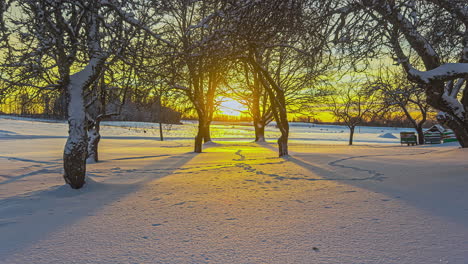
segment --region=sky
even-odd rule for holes
[[[246,111],[247,109],[245,106],[232,99],[230,99],[226,101],[221,103],[220,110],[221,113],[225,115],[238,116],[240,116],[242,111]]]

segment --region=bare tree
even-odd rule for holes
[[[15,46],[14,52],[10,54],[8,66],[15,69],[16,74],[6,81],[19,85],[23,85],[39,89],[59,89],[64,91],[68,113],[69,133],[63,156],[64,164],[64,176],[65,182],[75,189],[81,188],[85,182],[86,162],[88,142],[85,94],[93,89],[95,83],[99,78],[106,64],[114,62],[125,48],[135,32],[144,25],[135,17],[137,10],[128,13],[129,1],[102,1],[80,0],[73,1],[59,0],[43,0],[39,1],[21,0],[15,0],[15,5],[22,12],[20,17],[10,16],[9,20],[13,26],[14,37],[22,44]],[[139,5],[131,4],[134,8]]]
[[[94,163],[99,161],[99,157],[98,148],[101,137],[100,130],[100,123],[105,119],[120,115],[130,93],[136,91],[141,81],[138,77],[137,71],[143,67],[145,57],[141,53],[134,53],[137,48],[144,46],[145,42],[149,41],[146,32],[135,31],[135,33],[126,37],[127,41],[123,38],[120,40],[126,42],[126,48],[120,50],[120,54],[107,63],[105,68],[102,69],[100,75],[84,94],[87,123],[88,148],[87,153],[87,163]],[[107,103],[111,103],[110,108]]]
[[[375,57],[386,52],[386,48],[390,49],[396,62],[402,66],[411,81],[420,85],[424,88],[428,102],[433,107],[441,111],[438,117],[439,121],[447,124],[455,133],[462,147],[468,147],[468,92],[466,80],[468,76],[468,13],[465,0],[444,0],[404,1],[374,0],[356,1],[335,1],[336,6],[333,12],[338,16],[335,43],[350,49],[344,53],[352,54],[354,59],[361,59],[371,55]]]
[[[335,95],[331,96],[328,104],[330,111],[338,122],[342,122],[350,129],[349,141],[349,145],[352,145],[356,126],[357,126],[365,121],[373,118],[378,111],[376,111],[376,99],[363,89],[351,86],[347,89],[338,91]]]
[[[392,71],[386,67],[385,69],[380,71],[379,75],[369,83],[369,90],[382,101],[384,107],[388,110],[396,107],[396,110],[403,112],[406,118],[413,126],[418,133],[418,144],[424,144],[424,137],[423,126],[427,120],[430,107],[427,102],[424,90],[420,85],[408,81],[404,73]]]
[[[228,81],[233,81],[234,86],[228,83],[224,84],[229,88],[226,92],[226,96],[235,100],[236,100],[247,108],[247,113],[252,117],[255,134],[255,142],[265,142],[265,128],[274,118],[270,99],[268,93],[259,79],[263,77],[253,70],[249,64],[245,62],[236,64],[232,74]]]
[[[216,106],[215,100],[217,96],[218,87],[223,83],[223,69],[226,62],[224,58],[225,54],[223,43],[223,34],[221,21],[224,19],[221,11],[227,2],[221,0],[201,1],[172,0],[167,2],[167,7],[171,15],[167,20],[163,21],[164,27],[168,33],[173,42],[177,44],[171,56],[176,63],[172,63],[173,69],[173,86],[184,91],[186,95],[194,107],[198,118],[198,132],[195,138],[194,152],[202,152],[202,144],[211,141],[210,130],[210,125],[212,121]]]
[[[288,147],[289,127],[287,115],[288,97],[288,90],[292,92],[295,88],[304,89],[296,81],[301,77],[306,76],[313,80],[314,73],[324,56],[323,47],[325,43],[323,35],[327,30],[326,19],[320,20],[315,17],[318,6],[311,1],[232,1],[231,8],[226,12],[230,18],[232,26],[228,27],[232,40],[232,46],[237,48],[233,53],[242,61],[250,65],[251,71],[257,75],[257,80],[267,93],[274,118],[281,134],[278,140],[279,156],[288,156]]]

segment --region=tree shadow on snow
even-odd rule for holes
[[[129,195],[136,192],[150,182],[170,175],[196,156],[193,152],[176,155],[177,159],[172,156],[157,161],[143,168],[151,172],[151,167],[156,168],[167,166],[162,170],[156,170],[152,173],[147,173],[141,180],[130,184],[96,182],[92,177],[87,177],[86,184],[82,189],[74,190],[67,185],[58,185],[45,190],[33,192],[26,195],[16,196],[0,200],[0,256],[5,259],[33,245],[38,241],[45,239],[55,232],[62,230],[85,218],[92,216],[105,206],[119,201]],[[111,169],[106,173],[115,173]]]

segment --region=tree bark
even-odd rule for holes
[[[279,130],[280,128],[281,135],[278,139],[277,144],[278,142],[279,157],[287,156],[289,155],[288,150],[289,127],[285,108],[280,107],[277,111],[279,113],[275,113],[275,117]],[[277,96],[284,98],[282,93],[281,94]]]
[[[277,144],[278,142],[279,152],[279,157],[288,156],[288,136],[282,134],[278,139]]]
[[[84,69],[70,76],[66,73],[64,78],[64,82],[66,89],[67,104],[68,112],[69,134],[65,147],[63,156],[64,164],[64,178],[66,183],[70,185],[72,189],[79,189],[85,184],[86,164],[88,144],[85,107],[83,94],[86,88],[90,86],[96,79],[99,75],[106,57],[92,58]]]
[[[199,122],[198,130],[197,134],[195,138],[194,151],[196,153],[201,153],[202,151],[202,147],[204,135],[205,131],[204,130],[203,122],[200,122],[200,119]]]
[[[67,92],[66,96],[67,98],[68,112],[69,136],[68,136],[63,155],[64,177],[65,182],[70,185],[74,189],[80,189],[85,183],[87,148],[88,144],[87,137],[85,111],[83,100],[83,92],[82,87],[69,84],[67,87]]]
[[[98,154],[98,147],[100,140],[101,136],[100,135],[100,121],[95,121],[91,128],[89,128],[87,133],[88,137],[88,150],[86,164],[95,163],[99,161]]]
[[[438,119],[445,124],[451,129],[452,129],[459,143],[462,148],[468,148],[468,124],[465,122],[463,123],[456,120],[450,119],[446,120],[442,120]]]
[[[442,118],[438,115],[438,122],[447,125],[451,129],[452,129],[459,143],[462,148],[468,148],[468,121],[465,113],[462,117],[458,117],[456,113],[452,107],[444,101],[440,94],[436,91],[443,91],[444,87],[443,83],[433,82],[430,87],[428,84],[426,87],[426,91],[428,102],[434,108],[445,112],[445,114]],[[464,104],[464,110],[467,110],[466,104]],[[462,98],[462,103],[466,102],[464,102]]]
[[[255,142],[265,142],[265,135],[264,137],[265,129],[265,125],[261,122],[254,122],[255,134]]]
[[[355,127],[353,126],[348,128],[350,129],[350,130],[349,145],[353,145],[353,140],[355,129]]]
[[[159,122],[159,127],[160,137],[160,141],[164,141],[163,133],[162,124],[163,123]]]
[[[280,129],[281,135],[277,142],[279,150],[279,157],[288,156],[288,148],[289,124],[287,118],[286,102],[285,97],[284,91],[273,79],[269,74],[254,58],[250,58],[250,63],[260,75],[260,81],[265,88],[269,96],[270,101],[272,106],[272,111],[276,122],[279,129]]]
[[[418,143],[419,145],[423,145],[424,143],[424,134],[423,130],[422,125],[417,125],[415,129],[416,129],[418,136]]]
[[[196,153],[202,153],[202,146],[203,138],[200,132],[200,130],[195,138],[194,151]]]
[[[212,141],[211,137],[210,128],[211,122],[206,122],[203,126],[203,139],[204,143],[210,142]]]

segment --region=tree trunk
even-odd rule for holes
[[[162,124],[163,123],[159,122],[159,127],[160,137],[160,141],[164,141],[163,133]]]
[[[279,137],[277,142],[278,144],[279,157],[287,156],[289,155],[288,150],[289,127],[289,123],[287,119],[286,111],[286,107],[281,107],[277,108],[278,111],[279,112],[275,114],[275,118],[277,123],[277,125],[281,133],[281,136]],[[282,96],[283,94],[279,95]]]
[[[70,76],[65,76],[64,82],[66,89],[66,94],[68,114],[69,134],[65,147],[63,156],[64,166],[64,178],[66,183],[70,185],[72,189],[79,189],[85,184],[86,164],[88,143],[87,132],[85,106],[83,93],[85,89],[91,85],[99,75],[102,68],[102,64],[105,60],[105,56],[101,58],[92,58],[84,69]]]
[[[416,126],[416,128],[415,128],[417,132],[418,136],[418,143],[419,145],[423,145],[425,143],[424,140],[424,134],[422,126]]]
[[[196,153],[201,153],[202,151],[202,146],[204,138],[206,141],[206,135],[209,135],[209,123],[205,122],[203,118],[199,118],[198,122],[198,130],[197,134],[195,138],[195,142],[194,151]]]
[[[265,142],[265,135],[264,137],[265,129],[265,125],[263,123],[259,122],[254,122],[255,134],[255,142]]]
[[[353,145],[353,140],[355,129],[354,125],[353,127],[348,128],[350,129],[349,145]]]
[[[459,143],[462,148],[468,148],[468,124],[464,123],[461,123],[455,120],[445,120],[444,124],[445,124],[451,129],[452,129]]]
[[[273,108],[272,109],[273,114],[278,127],[280,129],[281,135],[279,139],[278,138],[279,157],[288,156],[288,147],[289,125],[287,118],[286,101],[284,91],[275,81],[263,67],[253,58],[250,59],[251,64],[256,70],[260,75],[260,80],[263,86],[266,90],[269,96],[270,102]]]
[[[288,156],[288,136],[282,135],[281,135],[277,142],[278,143],[279,151],[279,157]]]
[[[69,135],[65,147],[63,156],[64,168],[64,181],[74,189],[80,189],[85,183],[87,148],[87,134],[86,127],[85,110],[83,100],[82,87],[77,85],[69,84],[67,87],[67,97],[68,113]]]
[[[468,121],[465,113],[462,117],[457,117],[457,115],[453,108],[444,100],[442,96],[444,89],[444,82],[433,81],[430,85],[426,85],[426,90],[427,100],[430,105],[436,109],[437,109],[446,113],[442,116],[437,116],[438,121],[443,124],[447,125],[451,129],[452,129],[459,143],[462,148],[468,148]],[[466,106],[468,97],[464,96],[461,101],[464,107],[464,111],[468,110]]]
[[[198,130],[198,132],[195,138],[194,151],[196,153],[200,153],[202,152],[203,136],[203,126],[199,125]]]
[[[99,161],[98,154],[98,145],[100,141],[101,136],[100,135],[100,121],[96,121],[96,123],[92,125],[92,127],[88,129],[87,136],[88,134],[88,150],[86,164],[95,163]]]
[[[206,122],[208,123],[203,124],[203,139],[204,143],[210,142],[213,140],[211,139],[210,126],[211,122]]]

